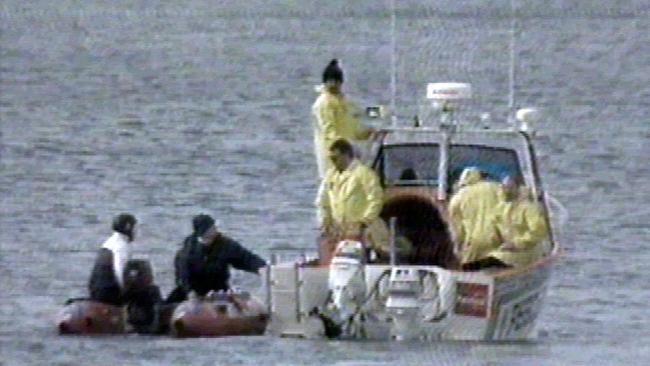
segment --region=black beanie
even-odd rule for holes
[[[112,224],[112,228],[113,230],[126,235],[131,236],[133,227],[137,222],[136,218],[132,215],[128,213],[122,213],[114,217]]]
[[[201,214],[194,217],[192,221],[193,227],[195,234],[200,236],[202,235],[215,224],[214,219],[210,216],[205,214]]]
[[[343,76],[343,72],[339,66],[339,63],[337,59],[332,59],[323,72],[322,78],[323,84],[330,80],[337,81],[342,83],[344,81]]]

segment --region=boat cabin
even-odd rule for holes
[[[462,171],[468,167],[476,167],[481,171],[485,179],[499,182],[507,175],[520,179],[538,196],[539,178],[536,168],[534,153],[529,137],[525,132],[510,130],[476,130],[456,131],[449,129],[412,128],[388,129],[385,138],[375,146],[368,162],[376,171],[386,192],[385,202],[381,215],[388,225],[392,217],[396,217],[395,236],[405,236],[414,247],[409,258],[402,258],[403,264],[434,265],[449,269],[458,269],[458,264],[454,256],[446,208]]]

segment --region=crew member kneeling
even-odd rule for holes
[[[506,177],[502,182],[504,201],[498,206],[496,218],[497,226],[502,242],[499,248],[490,253],[490,257],[500,261],[509,267],[517,267],[529,265],[543,257],[544,253],[543,243],[548,237],[548,230],[542,207],[530,197],[528,188],[521,186],[514,178]]]
[[[489,256],[492,251],[499,247],[500,241],[496,223],[496,212],[501,200],[501,190],[498,183],[489,181],[483,179],[478,169],[470,167],[465,169],[461,175],[458,185],[459,190],[451,199],[449,205],[449,212],[455,244],[455,251],[460,261],[463,270],[479,270],[491,267],[504,267],[502,263]]]
[[[176,253],[175,262],[176,287],[167,298],[168,303],[184,301],[191,290],[195,292],[202,297],[210,291],[224,291],[229,289],[230,267],[257,274],[267,264],[264,260],[244,247],[236,241],[219,232],[215,226],[215,220],[208,215],[201,214],[193,217],[193,233],[184,240],[183,247]]]

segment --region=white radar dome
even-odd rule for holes
[[[534,108],[523,108],[516,111],[516,119],[521,122],[524,123],[530,124],[535,123],[541,118],[541,113],[538,109]]]

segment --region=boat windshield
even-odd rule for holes
[[[452,187],[454,183],[458,180],[463,170],[468,167],[477,167],[483,174],[486,179],[499,182],[506,176],[512,176],[516,178],[521,178],[521,173],[519,161],[516,151],[510,149],[479,145],[451,145],[449,155],[449,183],[448,187]]]
[[[425,185],[432,186],[437,184],[438,175],[439,153],[439,144],[428,143],[430,144],[404,144],[384,146],[380,163],[383,170],[382,176],[386,185],[393,186],[421,186]]]
[[[438,143],[410,143],[406,144],[384,145],[377,166],[385,186],[436,186],[438,182],[438,169],[440,153]],[[449,190],[460,176],[463,170],[468,167],[476,167],[483,173],[486,179],[500,182],[507,174],[520,179],[522,174],[517,152],[511,149],[491,146],[468,144],[452,144],[449,151],[448,178],[448,184]]]

